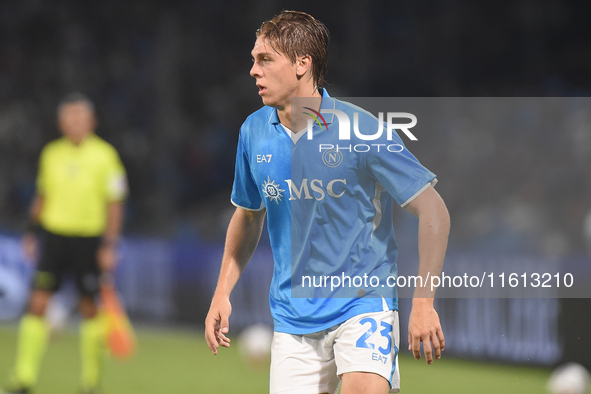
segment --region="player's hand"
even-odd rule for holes
[[[97,251],[97,261],[101,272],[106,273],[110,273],[114,272],[118,260],[118,256],[116,247],[112,244],[102,244]]]
[[[24,234],[21,240],[21,245],[24,255],[28,261],[35,261],[37,256],[38,250],[38,241],[37,236],[33,233],[29,232]]]
[[[414,357],[418,360],[421,358],[420,349],[421,341],[423,344],[423,348],[425,357],[427,364],[432,364],[434,359],[441,359],[441,353],[445,347],[445,340],[438,315],[433,306],[433,299],[421,299],[417,298],[413,300],[413,305],[409,320],[408,338],[409,348],[413,353]]]
[[[208,345],[213,354],[216,355],[220,345],[229,348],[230,346],[230,339],[225,336],[229,331],[229,318],[232,308],[229,299],[224,297],[214,297],[205,321],[205,338]]]

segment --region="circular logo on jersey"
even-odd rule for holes
[[[322,156],[322,159],[325,165],[332,168],[339,166],[343,161],[343,155],[339,150],[335,149],[331,149],[325,151]]]
[[[263,183],[263,191],[264,195],[272,201],[276,201],[277,205],[283,196],[284,189],[279,188],[279,184],[275,183],[275,180],[271,181],[269,176],[267,180]]]

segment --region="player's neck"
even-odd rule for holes
[[[81,135],[65,135],[66,139],[70,141],[73,145],[78,146],[79,146],[94,134],[94,132],[90,131]]]
[[[299,125],[298,116],[292,118],[292,110],[291,99],[290,102],[282,108],[277,109],[279,119],[281,124],[294,132],[300,131],[292,129],[292,121],[294,124],[295,129],[299,127],[301,128],[305,126]],[[304,98],[310,98],[321,99],[322,97],[321,93],[317,89],[312,86],[306,86],[306,88],[299,91],[295,93],[292,97],[293,98],[299,97]],[[319,110],[321,104],[321,100],[313,100],[307,101],[306,99],[306,105],[303,107],[310,107],[315,110]],[[303,111],[300,107],[296,112],[298,114]]]

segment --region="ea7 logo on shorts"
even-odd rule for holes
[[[272,155],[273,154],[258,154],[257,156],[256,154],[256,159],[257,163],[268,163],[271,161]]]
[[[372,353],[372,360],[375,361],[382,362],[380,363],[386,364],[388,360],[388,358],[387,356],[383,356],[377,353]]]

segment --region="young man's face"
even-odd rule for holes
[[[93,112],[85,102],[72,102],[64,105],[60,110],[58,116],[58,121],[60,129],[65,136],[76,144],[80,143],[87,135],[93,132],[96,125],[95,117]]]
[[[256,79],[256,84],[259,89],[259,94],[262,98],[263,104],[280,109],[282,109],[290,105],[290,101],[297,93],[299,79],[296,70],[296,64],[292,63],[284,54],[276,52],[271,46],[265,36],[260,35],[257,39],[251,54],[253,58],[253,65],[250,71],[250,75]]]

